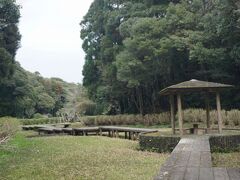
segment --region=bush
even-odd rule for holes
[[[210,136],[209,141],[212,153],[213,152],[239,152],[240,150],[240,135],[217,135],[213,136]]]
[[[203,109],[197,109],[189,108],[191,109],[187,109],[183,111],[183,114],[184,122],[189,123],[205,123],[206,121],[206,111]],[[176,114],[176,119],[178,118],[178,114]]]
[[[45,118],[29,119],[22,119],[20,120],[21,124],[26,125],[30,125],[45,124],[53,124],[58,123],[60,122],[60,118],[56,117],[48,118],[47,117]]]
[[[170,112],[164,112],[159,114],[155,114],[137,115],[132,114],[127,116],[127,114],[110,116],[111,115],[88,116],[84,116],[79,119],[84,125],[89,126],[95,126],[118,125],[135,125],[139,124],[147,126],[158,125],[163,125],[170,124]],[[183,111],[184,123],[206,123],[206,111],[203,109],[187,109]],[[223,123],[224,125],[235,126],[240,126],[240,110],[234,110],[228,111],[222,110],[221,115],[222,115]],[[55,117],[51,118],[42,117],[40,118],[38,114],[34,114],[39,118],[21,120],[22,125],[43,124],[52,124],[60,122],[60,118]],[[210,123],[214,124],[218,124],[217,117],[217,113],[215,109],[210,112]],[[176,113],[176,120],[178,118]]]
[[[139,143],[140,145],[140,150],[154,151],[157,152],[171,152],[175,147],[177,145],[181,138],[176,136],[177,137],[173,136],[151,136],[151,133],[146,133],[148,134],[144,134],[140,135]]]
[[[81,119],[82,118],[80,118],[84,125],[85,124],[87,126],[91,126],[96,125],[95,121],[95,117],[94,116],[90,117],[92,116],[86,116]]]
[[[34,114],[33,118],[35,119],[39,119],[44,117],[45,116],[39,113],[35,113],[37,114]]]
[[[232,110],[228,112],[228,117],[230,122],[232,126],[236,126],[240,125],[240,111],[238,110]]]
[[[165,124],[169,123],[170,119],[170,117],[169,113],[162,113],[160,114],[148,114],[144,116],[140,115],[132,115],[134,114],[128,115],[124,115],[126,114],[121,115],[117,115],[111,116],[107,115],[93,116],[85,116],[80,118],[81,121],[87,126],[96,126],[115,125],[131,125],[142,124],[147,126],[152,125]]]
[[[4,138],[5,137],[14,135],[18,130],[19,128],[20,123],[19,122],[17,119],[8,117],[2,117],[4,118],[0,118],[0,139]]]
[[[147,126],[157,125],[161,125],[170,124],[170,113],[168,112],[162,112],[164,113],[156,114],[148,114],[144,116],[137,114],[139,115],[126,115],[128,114],[110,116],[110,115],[88,116],[81,117],[80,120],[87,126],[94,126],[115,125],[135,125],[139,124]],[[183,111],[184,117],[184,122],[187,123],[206,123],[206,110],[202,109],[187,109]],[[240,110],[234,110],[228,111],[222,110],[221,115],[222,115],[223,123],[224,125],[235,126],[239,126],[240,124]],[[212,110],[211,112],[210,110],[210,123],[214,124],[218,124],[217,118],[217,114],[216,110]],[[178,117],[176,113],[176,121]]]

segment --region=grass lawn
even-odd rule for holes
[[[114,139],[106,137],[96,137],[62,136],[49,137],[29,138],[25,138],[26,134],[21,132],[14,138],[4,145],[0,145],[0,179],[5,179],[9,180],[13,179],[20,180],[18,179],[30,180],[45,179],[49,180],[54,179],[112,179],[116,180],[119,179],[151,179],[158,171],[168,156],[168,154],[162,154],[137,151],[138,142],[136,142],[120,139]]]
[[[231,153],[212,153],[212,155],[213,165],[217,167],[225,167],[236,168],[240,168],[240,152],[233,152]]]

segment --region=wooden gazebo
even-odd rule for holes
[[[170,95],[171,123],[173,134],[175,134],[175,122],[174,95],[177,95],[177,103],[178,115],[179,127],[180,135],[183,135],[183,116],[182,107],[181,96],[183,93],[190,92],[205,92],[206,94],[206,115],[207,129],[210,129],[210,118],[209,97],[209,93],[214,92],[212,93],[217,93],[216,94],[217,116],[219,133],[222,133],[222,125],[221,108],[220,95],[220,91],[224,89],[234,87],[231,85],[209,82],[192,79],[193,80],[183,82],[175,85],[170,86],[160,91],[160,95]]]

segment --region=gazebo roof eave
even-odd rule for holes
[[[159,92],[160,95],[168,95],[180,93],[195,92],[218,92],[225,89],[231,88],[235,87],[234,86],[226,84],[215,83],[202,81],[194,80],[189,80],[191,81],[187,81],[174,85],[170,86],[164,89]],[[198,83],[200,84],[198,87]]]

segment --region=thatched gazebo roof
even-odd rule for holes
[[[175,85],[170,86],[160,91],[160,95],[167,95],[174,94],[182,92],[186,92],[203,91],[212,92],[216,92],[220,90],[233,87],[234,86],[230,85],[218,83],[204,81],[200,81],[195,79],[191,79],[193,80],[183,82]]]
[[[183,93],[188,92],[205,92],[206,106],[206,110],[207,120],[206,118],[207,126],[207,131],[209,131],[210,127],[210,113],[209,100],[208,93],[211,92],[217,93],[216,94],[217,116],[219,129],[219,133],[222,133],[222,124],[221,109],[220,94],[220,90],[221,90],[234,87],[231,85],[223,84],[211,82],[201,81],[193,79],[192,80],[183,82],[175,85],[170,86],[160,91],[160,95],[170,95],[171,123],[173,134],[175,134],[175,113],[174,96],[177,95],[177,106],[178,112],[179,130],[181,135],[183,135],[183,117],[181,97]]]

